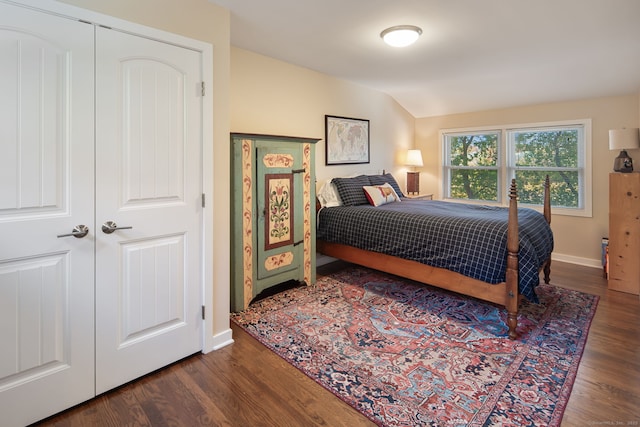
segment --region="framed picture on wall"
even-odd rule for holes
[[[325,115],[325,142],[326,152],[325,161],[326,165],[359,164],[370,163],[370,145],[369,120]]]

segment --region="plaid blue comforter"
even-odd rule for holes
[[[318,215],[317,239],[352,246],[363,249],[412,260],[425,264],[454,271],[473,278],[493,284],[505,281],[507,252],[506,243],[508,216],[508,208],[447,202],[403,199],[404,200],[375,207],[368,205],[331,207],[321,209]],[[519,289],[521,294],[531,301],[537,302],[535,288],[539,282],[539,270],[553,251],[553,234],[543,215],[532,209],[519,208]]]

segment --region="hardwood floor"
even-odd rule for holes
[[[232,324],[235,343],[208,355],[197,354],[46,420],[38,424],[42,426],[257,426],[370,426],[374,424]],[[556,285],[597,295],[601,297],[570,399],[563,418],[562,426],[640,426],[640,297],[607,290],[607,283],[598,269],[554,262],[552,266],[551,282]],[[340,262],[319,269],[319,275],[340,267]]]

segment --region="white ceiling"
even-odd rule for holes
[[[422,117],[551,102],[640,92],[640,0],[208,0],[231,10],[231,45],[366,86],[387,93],[415,117]],[[399,49],[386,46],[378,35],[388,26],[415,24],[423,29],[423,34],[414,46]]]

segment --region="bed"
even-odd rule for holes
[[[535,290],[542,270],[545,283],[549,282],[553,236],[551,228],[549,177],[545,181],[543,214],[529,208],[518,208],[515,179],[511,183],[508,208],[440,201],[416,200],[404,198],[392,174],[385,174],[333,179],[318,192],[317,251],[322,254],[504,306],[509,338],[517,339],[518,308],[522,297],[537,303]],[[323,188],[331,184],[328,192]]]

